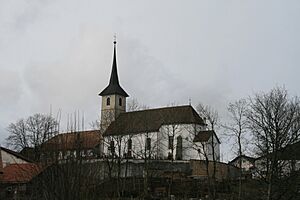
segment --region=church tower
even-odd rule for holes
[[[101,116],[101,129],[104,130],[109,126],[111,122],[115,120],[118,116],[121,113],[126,111],[126,97],[128,97],[129,96],[120,85],[118,77],[117,69],[116,52],[116,41],[115,39],[113,43],[114,45],[113,58],[112,69],[109,83],[107,87],[98,95],[102,97]]]

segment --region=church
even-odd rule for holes
[[[209,130],[204,118],[201,118],[192,106],[188,105],[139,110],[127,112],[126,107],[126,101],[129,96],[127,92],[122,88],[119,80],[117,68],[116,41],[113,41],[113,57],[112,66],[109,83],[99,94],[102,100],[101,107],[101,117],[98,129],[86,131],[74,131],[70,133],[65,133],[59,134],[50,139],[42,145],[44,152],[48,154],[54,151],[59,151],[59,158],[64,159],[78,155],[78,143],[80,143],[80,155],[92,158],[120,158],[128,160],[137,160],[141,159],[182,161],[199,160],[220,161],[220,141],[214,130]]]
[[[126,109],[126,100],[129,96],[125,90],[121,86],[118,75],[117,66],[116,41],[113,41],[113,58],[111,74],[108,86],[102,90],[98,95],[102,97],[100,131],[103,138],[102,142],[99,146],[101,156],[116,157],[121,157],[129,159],[143,159],[145,158],[163,160],[206,160],[204,159],[220,161],[220,142],[214,130],[208,130],[207,125],[191,105],[178,106],[149,109],[127,112]]]

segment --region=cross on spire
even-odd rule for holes
[[[116,39],[117,40],[116,32],[113,37],[114,42],[113,40],[114,45],[117,43]]]

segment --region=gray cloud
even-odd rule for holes
[[[0,90],[0,94],[2,94],[0,100],[0,105],[8,105],[17,104],[21,97],[22,93],[22,89],[21,85],[22,85],[21,79],[19,73],[15,71],[7,69],[2,69],[0,68],[1,79]]]

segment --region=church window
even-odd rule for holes
[[[168,144],[168,149],[173,149],[173,144],[174,136],[169,136],[168,139],[169,139]]]
[[[132,150],[132,139],[129,139],[128,142],[128,150]]]
[[[109,96],[106,100],[106,105],[109,106],[110,104],[110,98]]]
[[[128,145],[127,156],[129,158],[133,157],[132,156],[132,139],[129,139],[128,142],[127,147]]]
[[[180,136],[177,137],[176,153],[176,159],[178,160],[182,160],[182,137]]]
[[[147,137],[146,140],[146,150],[151,150],[151,138]]]
[[[122,106],[122,98],[119,98],[119,106]]]
[[[113,139],[111,142],[110,140],[110,150],[112,155],[114,155],[115,151],[115,147]]]

